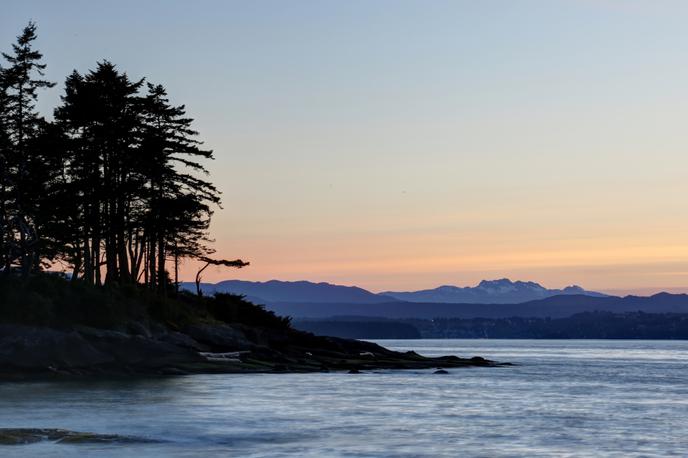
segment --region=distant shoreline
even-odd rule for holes
[[[298,319],[292,323],[297,329],[317,333],[324,333],[345,338],[370,339],[504,339],[575,340],[584,339],[605,340],[688,340],[688,314],[631,312],[623,313],[601,312],[585,312],[562,318],[521,317],[501,318],[476,318],[399,319],[401,320],[358,317],[341,317],[329,319]]]

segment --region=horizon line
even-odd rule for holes
[[[413,292],[436,289],[445,286],[451,286],[461,288],[470,288],[477,287],[481,281],[490,281],[507,280],[513,283],[519,282],[524,283],[534,283],[539,285],[548,290],[555,289],[564,289],[568,287],[576,286],[582,288],[586,291],[607,294],[620,297],[629,296],[650,296],[662,293],[677,294],[688,294],[688,286],[678,287],[659,287],[613,288],[589,289],[573,283],[562,287],[548,287],[537,281],[529,280],[512,280],[506,277],[491,279],[484,279],[473,285],[442,284],[432,287],[426,287],[415,289],[397,290],[370,288],[365,288],[353,283],[347,282],[317,281],[305,279],[295,280],[284,280],[276,278],[272,278],[265,280],[252,280],[236,278],[227,278],[215,281],[202,281],[201,284],[216,284],[225,281],[242,281],[254,283],[266,283],[274,281],[286,283],[291,283],[306,282],[316,284],[327,284],[335,286],[352,287],[359,288],[375,294],[381,294],[387,292]],[[194,280],[181,280],[180,283],[194,283]]]

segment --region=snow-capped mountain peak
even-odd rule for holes
[[[446,285],[433,289],[408,292],[384,292],[379,294],[410,302],[464,303],[519,303],[559,295],[568,295],[577,294],[593,296],[606,296],[603,294],[586,290],[575,285],[560,289],[548,289],[535,282],[529,281],[512,281],[506,278],[491,280],[483,280],[475,287],[461,287]]]

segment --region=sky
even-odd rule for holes
[[[506,278],[535,281],[552,288],[578,284],[586,288],[622,294],[688,290],[688,8],[688,2],[664,0],[418,1],[349,0],[345,1],[59,1],[3,0],[0,18],[0,48],[6,51],[29,19],[39,24],[37,47],[44,53],[48,78],[60,84],[42,96],[39,107],[47,116],[59,101],[65,77],[74,69],[84,73],[106,58],[133,77],[165,84],[174,103],[185,104],[207,147],[215,151],[216,160],[208,164],[212,179],[223,192],[223,208],[216,211],[211,228],[218,257],[247,259],[252,265],[242,270],[209,269],[204,279],[307,280],[356,285],[375,291],[430,288],[445,284],[472,285],[483,279]],[[182,271],[191,280],[196,266],[187,262]]]

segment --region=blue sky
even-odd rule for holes
[[[360,285],[374,290],[430,287],[445,283],[472,284],[483,278],[508,277],[539,281],[554,288],[577,282],[589,288],[629,291],[681,288],[687,284],[688,224],[688,139],[684,133],[688,113],[688,3],[676,1],[250,1],[164,1],[9,1],[3,3],[0,38],[6,49],[28,19],[36,21],[50,79],[61,82],[73,68],[85,72],[99,60],[109,59],[131,75],[164,84],[175,102],[186,104],[206,144],[217,152],[212,175],[224,193],[224,209],[217,212],[213,232],[221,255],[251,259],[252,267],[240,272],[214,272],[216,278],[230,275],[248,279],[310,279]],[[60,85],[41,99],[45,113],[59,101]]]

